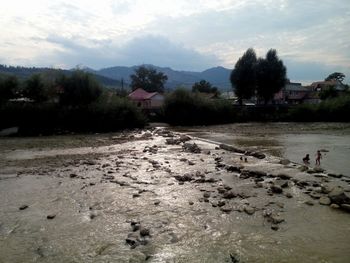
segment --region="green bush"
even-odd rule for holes
[[[317,121],[316,116],[317,118],[317,111],[318,105],[308,104],[300,104],[302,105],[298,105],[289,109],[288,116],[288,120],[293,121],[307,122],[310,121]]]
[[[338,97],[329,99],[323,101],[319,104],[302,104],[290,109],[288,119],[294,121],[342,121],[340,122],[346,121],[346,122],[350,121],[350,95],[346,95]]]
[[[184,89],[178,89],[166,98],[164,106],[164,117],[165,121],[173,125],[199,125],[212,124],[227,123],[235,121],[236,117],[236,112],[228,101],[215,100],[211,100],[201,96],[200,94],[192,93]]]
[[[89,122],[92,121],[96,126],[95,128],[102,132],[114,130],[118,130],[128,128],[143,127],[146,123],[146,118],[138,108],[131,102],[126,98],[122,98],[115,96],[109,97],[109,101],[100,100],[93,104],[89,105],[88,110],[89,116],[90,114]]]
[[[8,103],[0,108],[0,116],[1,122],[0,129],[17,126],[19,129],[19,135],[31,135],[73,132],[107,132],[138,127],[142,127],[146,124],[146,120],[143,114],[130,102],[124,98],[111,97],[108,101],[101,100],[89,105],[77,107],[66,106],[62,107],[57,104],[51,103]]]
[[[342,96],[335,98],[329,99],[324,101],[319,105],[319,109],[318,109],[320,117],[322,120],[331,121],[350,121],[350,95],[345,95],[347,96]]]
[[[9,102],[1,107],[0,112],[1,125],[0,128],[6,128],[15,126],[19,127],[19,133],[25,135],[48,134],[52,133],[57,127],[58,116],[59,110],[57,105],[51,104],[41,104]]]
[[[59,99],[61,105],[87,105],[95,101],[99,98],[102,93],[102,88],[93,76],[94,75],[79,70],[75,70],[71,76],[67,76],[63,75],[58,79],[56,80],[57,84],[62,90],[60,94]]]

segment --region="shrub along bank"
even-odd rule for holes
[[[268,105],[246,106],[233,105],[227,101],[219,100],[210,100],[198,94],[181,89],[179,89],[167,97],[165,102],[163,114],[163,120],[172,125],[202,125],[219,124],[239,122],[260,121],[266,122],[271,121],[306,121],[310,122],[315,121],[333,121],[346,122],[350,121],[350,95],[346,95],[339,97],[326,100],[318,104],[284,105]]]
[[[299,105],[290,109],[288,113],[287,120],[292,121],[305,121],[309,122],[318,121],[341,122],[350,122],[350,95],[344,95],[344,96],[328,99],[324,101],[319,104],[305,104]]]
[[[98,101],[91,104],[77,107],[67,106],[61,106],[57,104],[51,103],[34,104],[30,103],[7,103],[0,108],[0,128],[19,127],[19,135],[31,135],[76,132],[106,132],[139,127],[143,127],[146,123],[146,119],[142,113],[130,102],[122,98],[113,98],[111,102]]]
[[[231,123],[237,119],[236,111],[228,101],[218,100],[210,100],[196,93],[192,93],[183,89],[178,89],[168,96],[165,101],[163,112],[163,117],[164,121],[172,125],[200,125]]]

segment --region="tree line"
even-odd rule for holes
[[[10,100],[17,100],[22,98],[34,103],[55,102],[61,105],[73,105],[71,106],[87,105],[97,100],[103,92],[103,88],[102,87],[91,74],[79,70],[75,70],[68,76],[64,74],[59,74],[49,71],[44,73],[31,75],[30,77],[22,81],[15,76],[12,75],[0,77],[0,96],[2,104]]]
[[[102,87],[91,74],[78,70],[74,70],[70,75],[58,74],[52,75],[49,71],[45,74],[35,74],[25,80],[20,80],[14,76],[2,76],[0,79],[0,129],[17,126],[21,135],[30,135],[60,133],[64,133],[73,131],[82,132],[105,132],[128,128],[143,127],[146,123],[146,119],[140,110],[130,101],[124,97],[117,96],[115,91]]]
[[[19,79],[14,76],[4,75],[0,76],[0,129],[19,125],[22,134],[34,134],[44,132],[50,133],[64,130],[92,132],[111,131],[124,128],[141,127],[146,124],[146,118],[138,107],[126,98],[127,94],[125,90],[119,91],[107,89],[98,82],[93,75],[77,69],[69,74],[60,74],[55,71],[48,71],[44,73],[31,75],[28,79]],[[218,95],[220,91],[208,81],[202,80],[193,84],[192,89],[179,89],[167,95],[164,106],[160,111],[159,120],[174,124],[188,125],[201,124],[214,124],[254,120],[274,121],[303,120],[349,120],[350,96],[348,92],[341,98],[334,98],[337,94],[334,90],[330,89],[320,93],[320,97],[328,101],[317,106],[301,106],[289,111],[277,111],[271,107],[254,107],[257,109],[248,109],[233,106],[231,101],[219,100],[210,100],[208,96],[202,96],[202,93],[212,93]],[[264,58],[257,58],[255,50],[250,47],[236,63],[230,77],[231,82],[240,104],[246,99],[253,97],[266,104],[286,83],[286,68],[274,49],[269,50]],[[142,88],[149,92],[164,92],[164,85],[168,77],[163,73],[145,66],[140,66],[131,77],[131,89]],[[338,72],[329,75],[325,80],[332,80],[343,81],[345,75]],[[307,117],[301,112],[309,112]]]

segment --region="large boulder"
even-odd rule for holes
[[[223,198],[226,199],[231,199],[237,197],[237,193],[236,193],[232,191],[227,191],[223,193]]]
[[[282,159],[282,161],[281,159],[279,163],[283,165],[287,165],[291,163],[290,160],[286,159]]]
[[[290,175],[282,173],[278,174],[277,173],[277,177],[283,180],[288,180],[292,178]]]
[[[184,143],[182,147],[184,151],[194,153],[201,153],[201,150],[197,144],[193,143],[194,144],[188,143]]]
[[[240,176],[240,178],[251,178],[249,177],[260,178],[268,176],[266,175],[268,174],[262,171],[256,170],[242,170]]]
[[[331,201],[329,197],[324,196],[320,198],[319,203],[322,205],[330,205],[331,203]]]
[[[332,203],[339,204],[350,204],[350,197],[345,193],[343,188],[338,186],[334,188],[333,189],[328,195],[329,198],[331,199]]]
[[[177,139],[171,138],[167,138],[166,140],[166,144],[171,145],[177,145],[181,143],[182,142]]]
[[[343,204],[339,207],[341,207],[341,209],[345,211],[350,213],[350,205],[348,204]]]
[[[252,156],[259,159],[263,159],[267,156],[265,154],[258,152],[254,152],[250,154]]]
[[[194,180],[194,178],[193,174],[185,173],[187,174],[182,175],[184,176],[179,175],[175,175],[174,178],[177,180],[181,182],[185,182]]]
[[[177,139],[181,142],[183,142],[183,143],[192,140],[190,139],[192,138],[187,135],[180,135],[179,139]]]
[[[283,190],[281,186],[277,185],[273,185],[271,186],[271,190],[274,194],[275,193],[279,194],[283,192]]]
[[[229,172],[236,172],[240,173],[241,171],[244,167],[243,166],[229,165],[231,166],[226,166],[226,170]]]

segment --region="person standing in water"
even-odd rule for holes
[[[320,165],[320,159],[322,159],[322,155],[319,149],[316,154],[316,165]]]

